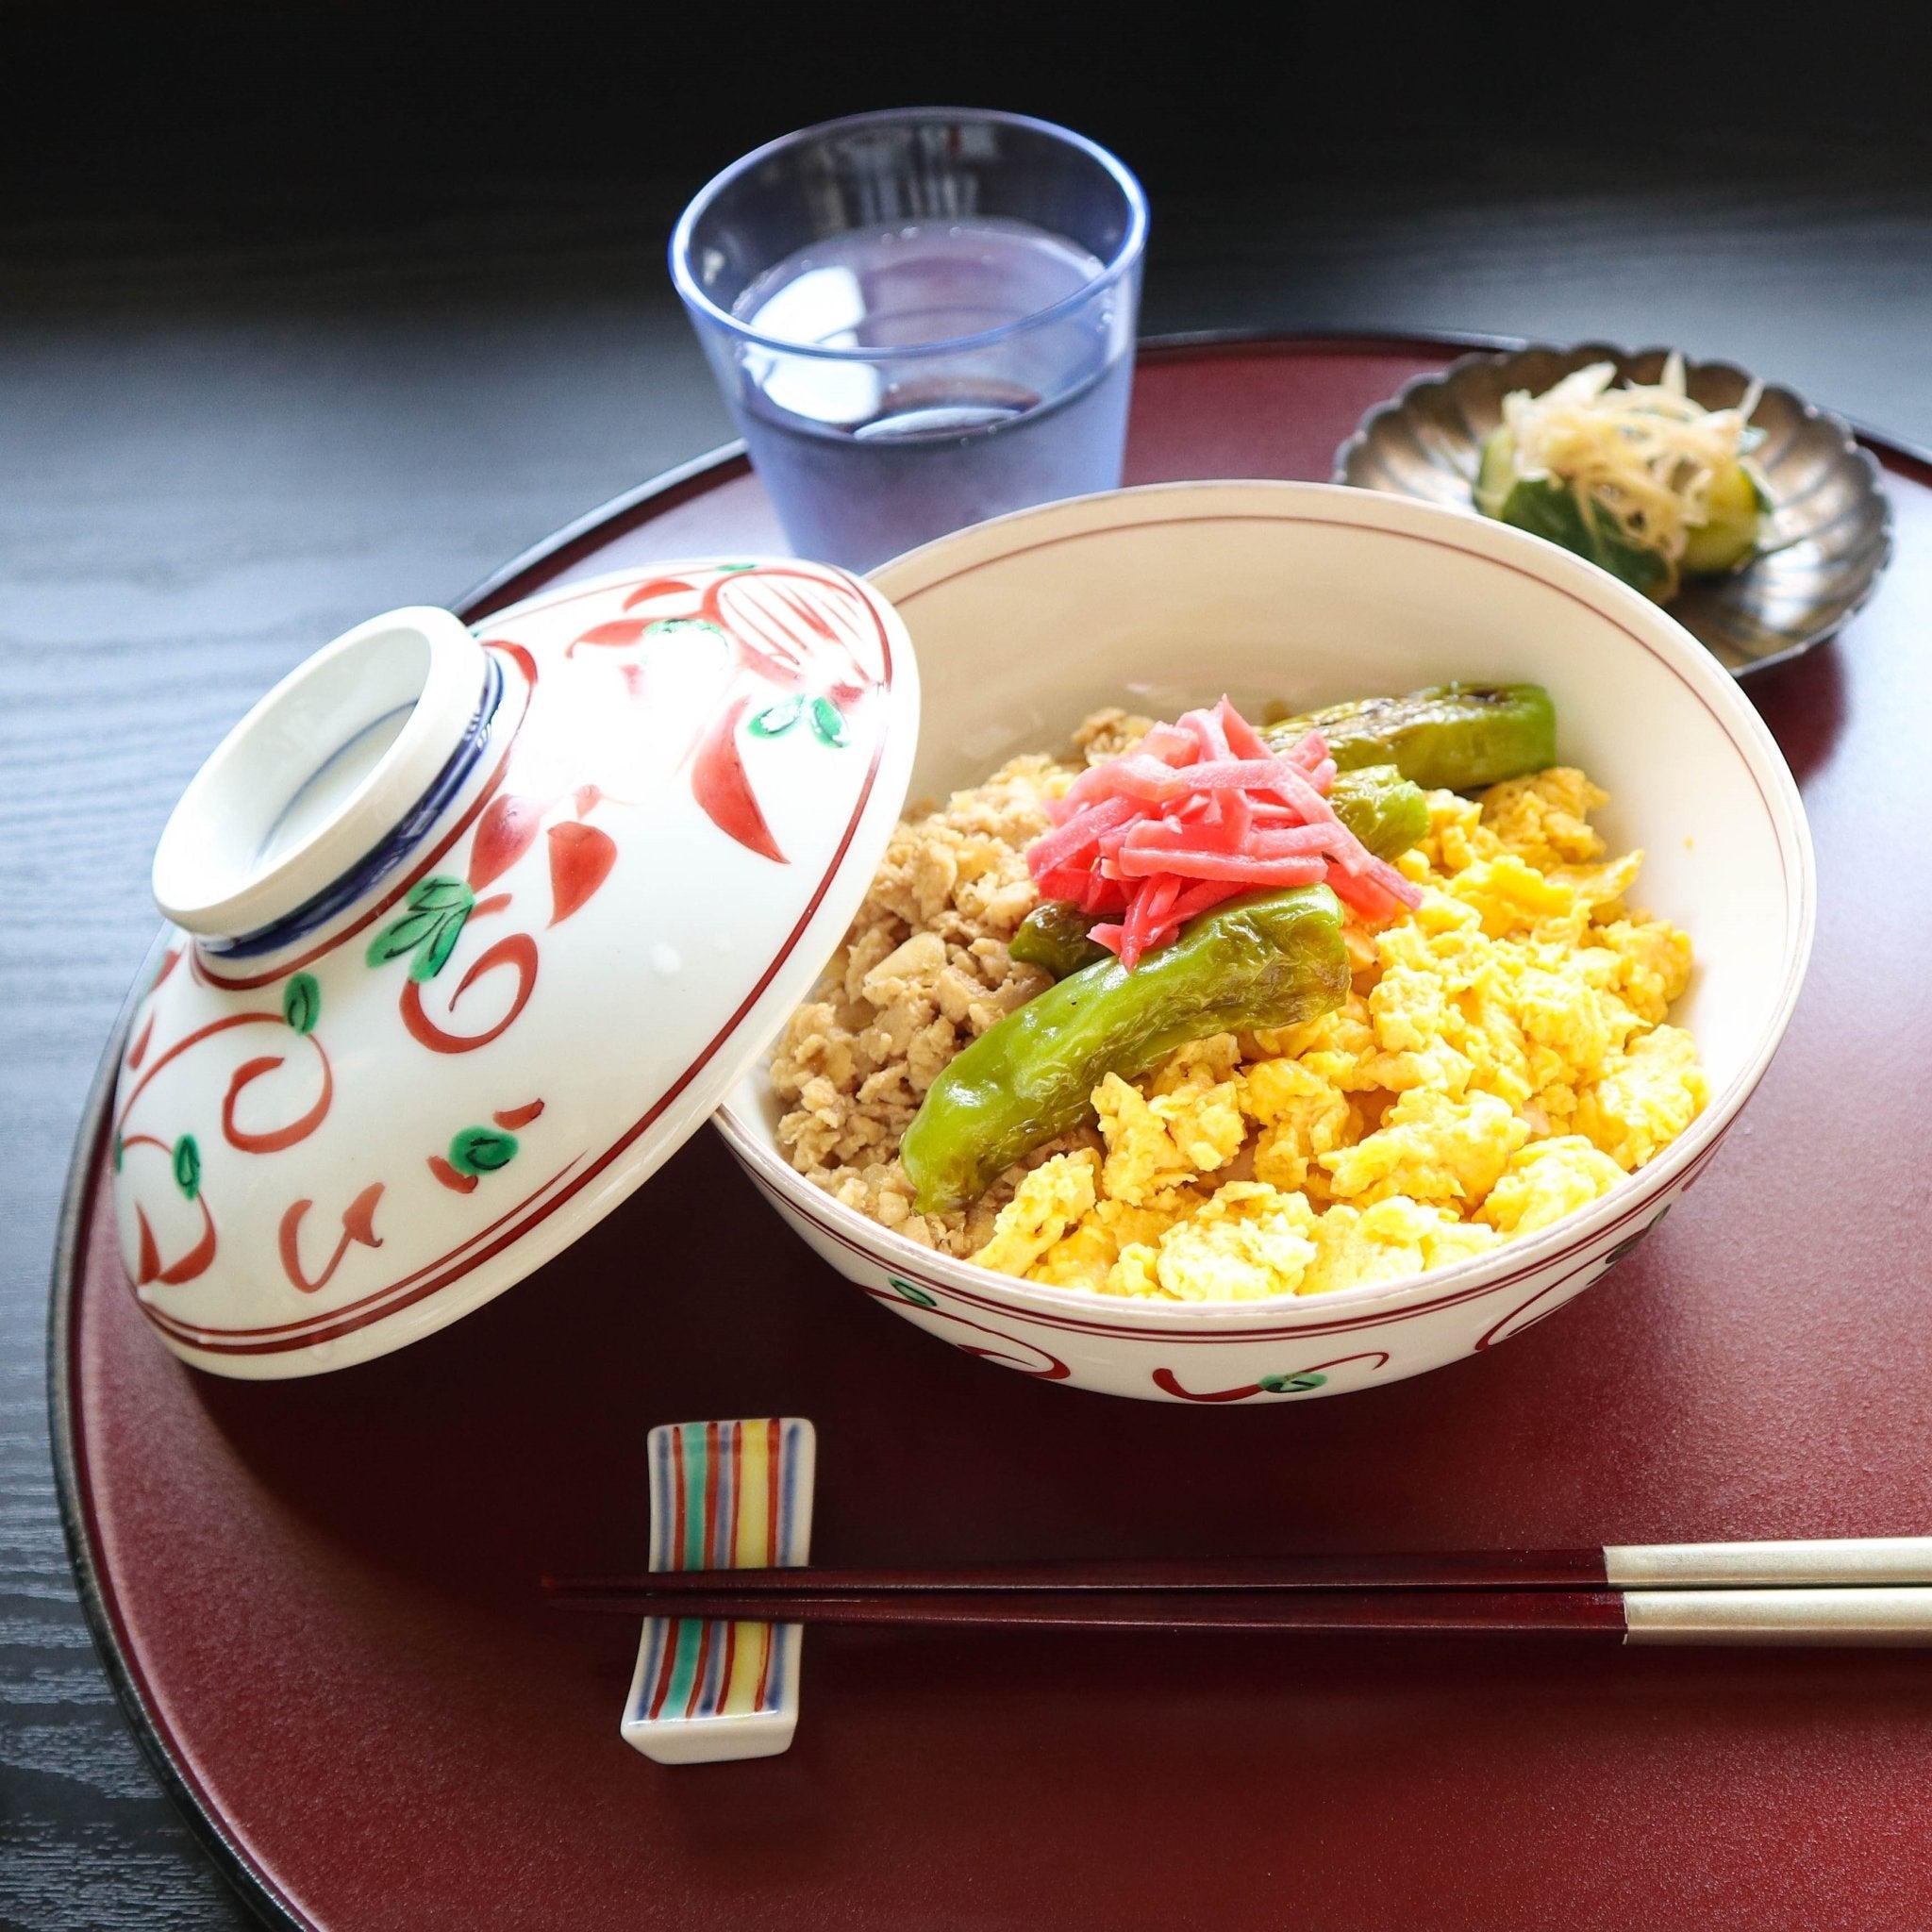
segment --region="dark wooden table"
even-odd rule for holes
[[[491,192],[487,179],[424,213],[310,224],[273,248],[237,247],[221,223],[184,219],[155,226],[21,216],[0,228],[0,1924],[54,1931],[235,1925],[246,1922],[161,1800],[115,1711],[73,1599],[48,1470],[43,1387],[45,1271],[62,1175],[92,1069],[155,924],[144,883],[152,842],[179,787],[246,702],[315,645],[367,613],[404,602],[450,600],[512,553],[602,499],[724,439],[724,415],[660,276],[662,226],[689,180],[632,198]],[[1382,326],[1667,341],[1740,360],[1921,446],[1932,444],[1932,377],[1922,321],[1932,306],[1932,201],[1914,168],[1855,166],[1824,150],[1735,163],[1723,176],[1663,162],[1612,192],[1558,164],[1491,169],[1482,184],[1374,187],[1228,209],[1159,199],[1145,316],[1149,328]]]

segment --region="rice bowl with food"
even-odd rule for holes
[[[1533,717],[1522,744],[1503,747],[1480,706],[1449,726],[1489,735],[1460,748],[1444,739],[1441,691],[1327,711],[1258,733],[1226,702],[1162,724],[1114,708],[1091,715],[1058,755],[1028,754],[902,824],[820,995],[795,1013],[771,1062],[780,1146],[796,1170],[838,1200],[920,1244],[1044,1286],[1156,1301],[1232,1303],[1391,1282],[1488,1252],[1591,1205],[1672,1143],[1708,1099],[1694,1042],[1669,1016],[1693,968],[1690,936],[1631,906],[1642,853],[1609,854],[1590,818],[1607,800],[1582,771],[1554,763],[1554,722]],[[1180,1020],[1184,1039],[1067,1094],[1081,1117],[1064,1129],[1006,1040],[1049,991],[1091,980],[1081,1020],[1178,946],[1212,944],[1214,908],[1237,904],[1239,916],[1333,886],[1344,898],[1286,907],[1333,948],[1337,970],[1241,1026]],[[981,1060],[979,1114],[1011,1116],[953,1185],[933,1171],[969,1046]],[[1331,825],[1327,852],[1307,822],[1334,799],[1381,851]],[[1056,892],[1110,893],[1123,920],[1091,919]],[[1061,857],[1097,817],[1087,874]],[[1153,901],[1164,924],[1137,934],[1132,912]],[[1239,810],[1238,837],[1193,829]],[[1407,775],[1484,782],[1423,789]],[[1087,946],[1056,961],[1055,939]]]
[[[901,824],[830,971],[721,1106],[715,1122],[730,1152],[808,1249],[882,1307],[962,1352],[1044,1381],[1143,1400],[1263,1404],[1362,1391],[1482,1353],[1557,1311],[1638,1246],[1706,1168],[1772,1059],[1804,980],[1816,902],[1812,858],[1796,787],[1762,721],[1707,653],[1657,605],[1559,548],[1466,512],[1339,486],[1251,481],[1147,486],[1044,507],[957,532],[876,572],[918,654],[923,719]],[[1132,1174],[1116,1166],[1091,1096],[1111,1071],[1158,1121],[1190,1078],[1174,1055],[1198,1039],[1142,1038],[1149,1060],[1097,1066],[1089,1003],[1066,1009],[1087,966],[1032,967],[1022,932],[1094,956],[1091,924],[1158,926],[1158,905],[1139,898],[1158,847],[1212,849],[1158,820],[1192,812],[1151,800],[1136,818],[1134,883],[1103,881],[1111,910],[1084,911],[1065,876],[1036,880],[1025,858],[1091,764],[1127,752],[1139,723],[1231,706],[1279,748],[1278,713],[1423,690],[1460,677],[1507,677],[1545,692],[1552,736],[1517,743],[1511,774],[1419,771],[1388,828],[1408,822],[1416,852],[1387,861],[1405,891],[1457,907],[1458,839],[1513,844],[1532,880],[1643,858],[1621,907],[1577,927],[1571,971],[1599,974],[1617,924],[1678,928],[1695,942],[1687,984],[1652,1030],[1693,1039],[1696,1067],[1677,1075],[1688,1125],[1625,1169],[1552,1090],[1541,1121],[1507,1103],[1530,1135],[1504,1161],[1579,1135],[1618,1173],[1586,1162],[1607,1189],[1539,1227],[1527,1202],[1503,1239],[1514,1181],[1426,1217],[1469,1253],[1397,1239],[1347,1287],[1327,1285],[1323,1246],[1294,1206],[1280,1210],[1318,1257],[1243,1233],[1240,1263],[1188,1275],[1207,1298],[1182,1292],[1181,1236],[1268,1218],[1230,1197],[1208,1219],[1205,1199],[1238,1183],[1302,1195],[1317,1223],[1345,1206],[1385,1237],[1407,1209],[1334,1189],[1364,1176],[1324,1164],[1402,1124],[1339,1062],[1324,1070],[1352,1112],[1337,1146],[1319,1145],[1313,1107],[1299,1126],[1241,1112],[1241,1150],[1149,1171],[1201,1199],[1168,1240],[1168,1284],[1159,1279],[1163,1227],[1127,1227]],[[1409,961],[1382,965],[1381,936],[1429,937],[1426,916],[1334,918],[1332,952],[1307,903],[1257,915],[1307,956],[1274,991],[1325,985],[1341,1020],[1308,1011],[1286,1024],[1340,1026],[1382,981],[1417,984]],[[1062,1227],[1008,1220],[1024,1274],[977,1262],[1023,1187],[1059,1155],[1079,1156]],[[1158,987],[1208,932],[1233,947],[1259,889],[1242,888],[1145,952],[1125,980]],[[1196,1038],[1233,1035],[1191,1082],[1263,1102],[1253,1069],[1309,1053],[1255,1052],[1267,1026],[1241,1012]],[[1562,854],[1550,771],[1588,774],[1567,813],[1604,842],[1600,858]],[[1336,843],[1256,791],[1250,801],[1274,852]],[[1045,1108],[1056,1138],[1011,1152],[1004,1088]],[[1335,816],[1361,780],[1349,728],[1336,731]],[[1376,934],[1375,985],[1351,954],[1345,925]],[[1248,1172],[1267,1127],[1281,1124],[1266,1183]],[[1463,1021],[1440,1010],[1447,1044],[1476,1064]],[[1315,885],[1274,889],[1317,904],[1336,888],[1325,861]],[[1406,1201],[1449,1207],[1410,1167]],[[925,1130],[913,1127],[934,1087],[954,1091]],[[1109,1275],[1153,1250],[1152,1283]],[[1015,1052],[986,1047],[1008,1018]],[[1550,820],[1538,855],[1526,815]]]

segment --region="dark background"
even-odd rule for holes
[[[1065,122],[1114,147],[1144,178],[1155,208],[1143,318],[1149,330],[1376,326],[1669,342],[1738,360],[1908,441],[1932,445],[1932,78],[1920,7],[1689,8],[1619,23],[1604,8],[1437,6],[1419,23],[1376,7],[1107,8],[669,6],[158,5],[0,5],[0,1924],[46,1928],[234,1926],[243,1918],[174,1820],[118,1719],[73,1601],[47,1467],[42,1365],[45,1276],[61,1178],[92,1064],[152,929],[145,862],[169,804],[218,735],[276,675],[350,622],[397,603],[449,600],[508,556],[610,494],[725,439],[725,419],[663,276],[662,246],[675,212],[711,172],[774,133],[841,112],[923,100],[1003,106]]]
[[[237,239],[265,239],[262,219],[383,213],[402,222],[444,203],[542,205],[555,194],[616,208],[636,187],[694,184],[746,147],[802,122],[910,100],[995,105],[1068,121],[1128,157],[1154,194],[1245,185],[1259,199],[1301,200],[1314,184],[1374,180],[1396,189],[1469,188],[1524,195],[1591,183],[1607,192],[1661,145],[1690,184],[1819,145],[1882,154],[1904,127],[1925,133],[1924,13],[1907,0],[1809,8],[1694,4],[1621,23],[1603,9],[1497,5],[1187,7],[638,5],[630,7],[448,5],[18,5],[3,9],[9,100],[0,148],[19,206],[36,214],[167,215],[220,203]],[[1522,161],[1545,143],[1544,179]]]

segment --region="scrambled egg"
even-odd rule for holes
[[[1051,1285],[1182,1301],[1225,1301],[1327,1291],[1437,1268],[1543,1228],[1598,1198],[1681,1134],[1708,1098],[1692,1038],[1667,1020],[1692,970],[1689,937],[1624,905],[1642,854],[1609,859],[1589,816],[1607,800],[1579,771],[1560,767],[1491,788],[1478,803],[1435,792],[1429,836],[1398,864],[1424,891],[1422,907],[1380,930],[1346,929],[1356,976],[1343,1006],[1303,1026],[1200,1040],[1138,1082],[1108,1075],[1091,1097],[1104,1147],[1056,1154],[1024,1176],[974,1261]]]

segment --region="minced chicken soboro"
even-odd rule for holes
[[[841,1201],[919,1242],[1025,1279],[1108,1293],[1197,1302],[1317,1292],[1410,1275],[1539,1230],[1594,1200],[1684,1131],[1707,1098],[1692,1040],[1666,1018],[1692,968],[1688,936],[1625,907],[1642,855],[1610,858],[1588,819],[1607,799],[1579,771],[1560,767],[1495,786],[1474,800],[1434,792],[1428,837],[1396,864],[1424,891],[1421,908],[1374,930],[1346,925],[1354,985],[1341,1008],[1303,1026],[1197,1041],[1139,1081],[1108,1077],[1094,1093],[1096,1124],[1036,1150],[963,1211],[920,1214],[896,1148],[931,1081],[963,1045],[1051,982],[1008,956],[1008,941],[1038,898],[1024,855],[1081,765],[1118,756],[1148,724],[1115,709],[1087,720],[1068,759],[1025,756],[937,808],[903,820],[819,997],[796,1011],[772,1060],[781,1145],[796,1169]]]

